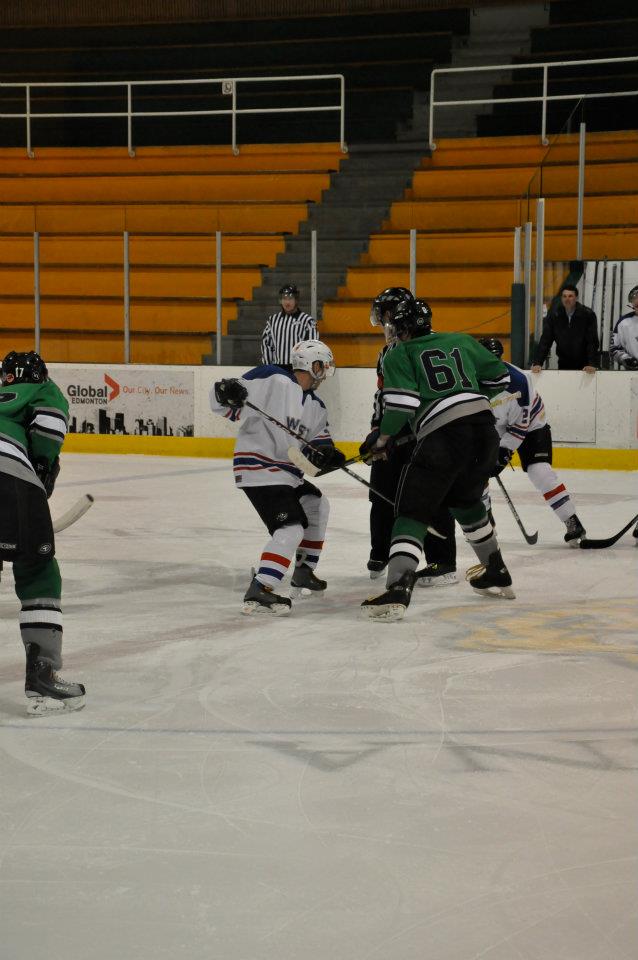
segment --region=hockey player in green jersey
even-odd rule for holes
[[[414,303],[407,300],[398,307],[393,319],[398,344],[384,358],[384,412],[378,438],[367,437],[367,459],[392,456],[393,438],[410,422],[417,441],[412,458],[402,474],[396,501],[386,592],[362,603],[363,612],[371,618],[386,620],[402,619],[409,604],[427,526],[441,506],[448,507],[480,561],[465,574],[477,593],[513,598],[512,581],[500,553],[493,526],[480,499],[497,454],[499,442],[488,398],[504,390],[510,380],[506,366],[469,335],[431,332],[431,312],[418,311]]]
[[[59,470],[59,453],[67,430],[68,404],[58,387],[49,379],[46,365],[37,353],[10,352],[2,361],[0,395],[0,559],[12,562],[16,593],[21,602],[20,629],[26,653],[25,691],[27,698],[27,711],[31,716],[84,707],[84,685],[65,681],[55,673],[62,665],[61,577],[55,554],[54,533],[48,504]]]

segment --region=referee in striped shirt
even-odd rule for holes
[[[295,285],[286,284],[279,289],[281,310],[269,316],[262,337],[262,363],[277,365],[292,371],[290,359],[292,347],[298,342],[318,339],[316,320],[298,308],[299,290]]]

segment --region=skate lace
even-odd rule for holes
[[[483,564],[479,563],[470,567],[466,571],[465,577],[467,581],[475,578],[481,575],[485,572],[486,568]]]

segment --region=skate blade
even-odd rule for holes
[[[49,697],[36,696],[27,698],[27,714],[34,717],[76,711],[82,709],[85,705],[85,696],[62,699],[57,699]]]
[[[375,620],[388,622],[402,620],[405,614],[406,608],[403,604],[394,603],[381,606],[361,606],[363,616]]]
[[[459,580],[457,573],[450,573],[435,577],[419,577],[416,581],[416,585],[423,587],[433,587],[458,584]]]
[[[291,608],[283,604],[275,604],[268,606],[261,604],[256,601],[245,601],[242,609],[242,613],[249,616],[254,615],[259,615],[268,614],[272,616],[288,616],[291,612]]]
[[[515,599],[516,596],[511,586],[479,588],[473,586],[472,589],[478,595],[485,598],[496,599]]]

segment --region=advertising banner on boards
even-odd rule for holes
[[[194,372],[187,370],[181,371],[141,370],[137,369],[109,371],[108,367],[63,367],[51,371],[52,376],[69,403],[69,433],[163,436],[194,436]]]

